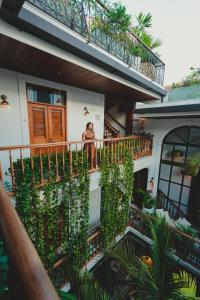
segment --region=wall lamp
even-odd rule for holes
[[[1,108],[10,106],[9,102],[7,100],[7,96],[5,95],[1,95],[0,97],[2,101],[0,102],[0,106]]]

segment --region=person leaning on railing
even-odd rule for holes
[[[89,164],[89,167],[92,169],[96,168],[96,151],[95,146],[93,141],[95,140],[95,134],[94,127],[92,122],[88,122],[86,126],[86,128],[83,134],[82,135],[82,139],[83,141],[87,141],[91,140],[91,142],[89,143],[85,143],[84,146],[83,150],[87,152]]]

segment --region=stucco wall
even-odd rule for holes
[[[86,122],[92,121],[94,124],[97,139],[103,138],[104,126],[104,95],[66,85],[61,84],[22,74],[16,73],[16,72],[0,68],[0,95],[5,94],[7,97],[11,107],[0,108],[0,146],[9,146],[30,144],[29,133],[29,127],[26,92],[26,82],[41,85],[57,89],[65,90],[67,95],[67,116],[66,120],[67,136],[68,141],[77,141],[81,140],[82,134],[85,129]],[[0,152],[0,159],[2,163],[3,173],[7,170],[9,163],[9,159],[8,152],[4,153]],[[13,151],[13,158],[18,157],[19,159],[19,151]],[[88,107],[89,115],[84,116],[84,107]]]
[[[55,88],[65,90],[67,94],[67,118],[66,122],[68,141],[81,140],[81,135],[85,128],[86,123],[90,121],[94,123],[97,138],[103,138],[104,120],[104,96],[105,95],[65,85],[18,73],[4,69],[0,69],[0,89],[1,93],[6,95],[10,104],[9,108],[0,108],[0,124],[1,128],[0,139],[0,146],[23,144],[30,144],[29,135],[27,106],[26,91],[26,84],[27,82]],[[85,117],[83,108],[86,106],[88,108],[89,114]]]

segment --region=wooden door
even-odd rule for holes
[[[50,143],[63,142],[66,140],[66,125],[65,112],[65,108],[62,107],[50,106],[48,108],[48,123],[49,141]],[[61,147],[53,147],[51,148],[51,152],[54,151],[61,152],[63,149],[62,145]]]
[[[66,128],[65,119],[65,110],[63,107],[49,106],[48,107],[48,118],[49,142],[64,142],[66,137],[65,131],[66,133],[65,126]]]
[[[29,114],[29,118],[30,138],[30,143],[33,144],[44,144],[49,142],[48,122],[48,107],[44,105],[29,103],[28,108]]]
[[[65,107],[54,106],[41,104],[30,103],[28,104],[29,116],[30,139],[31,144],[42,144],[60,142],[64,142],[66,139],[66,124],[65,111]]]

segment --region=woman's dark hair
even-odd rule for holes
[[[86,125],[86,129],[88,129],[88,128],[91,123],[93,127],[93,123],[92,122],[88,122]]]

